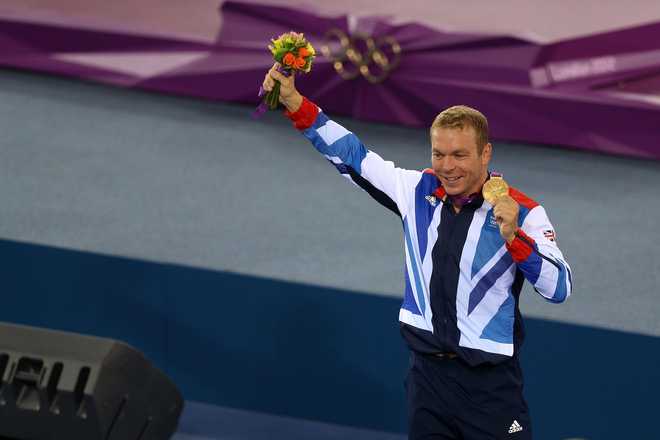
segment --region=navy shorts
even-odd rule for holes
[[[412,352],[409,372],[405,381],[408,405],[409,440],[494,440],[498,439],[515,440],[532,440],[532,431],[528,408],[523,396],[523,379],[518,360],[514,358],[497,365],[483,365],[471,367],[458,358],[453,359],[439,358]]]

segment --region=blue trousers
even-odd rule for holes
[[[532,430],[528,408],[523,395],[523,381],[518,359],[514,358],[497,365],[483,365],[471,367],[458,358],[453,359],[439,358],[414,352],[411,352],[410,368],[405,382],[408,405],[409,440],[532,440]]]

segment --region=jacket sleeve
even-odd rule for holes
[[[284,113],[293,121],[294,125],[335,168],[346,178],[359,187],[363,189],[380,203],[397,214],[403,217],[407,211],[412,190],[422,177],[421,171],[406,170],[396,167],[393,162],[384,160],[376,153],[367,149],[356,135],[329,118],[314,103],[303,97],[303,102],[299,110],[294,113],[288,112]]]
[[[543,207],[539,205],[529,211],[512,242],[506,245],[518,267],[537,292],[550,302],[561,303],[572,293],[572,275],[570,267],[565,261],[562,253],[557,245],[554,230]]]

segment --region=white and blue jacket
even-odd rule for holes
[[[402,334],[411,349],[422,352],[454,352],[471,365],[501,362],[518,354],[524,335],[518,299],[525,279],[547,300],[554,303],[562,302],[571,294],[572,282],[571,271],[556,243],[554,229],[542,206],[515,189],[510,188],[510,194],[520,205],[519,234],[510,245],[504,241],[494,218],[492,206],[481,197],[455,213],[439,181],[431,170],[420,171],[401,169],[366,148],[356,135],[327,117],[315,104],[305,98],[301,107],[296,113],[287,113],[297,127],[341,174],[366,191],[379,202],[400,216],[403,224],[405,255],[405,292],[399,315]]]

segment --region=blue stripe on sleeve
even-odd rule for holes
[[[541,272],[542,263],[542,259],[536,253],[532,253],[525,262],[518,264],[518,267],[522,270],[524,274],[526,279],[533,285],[537,282]]]
[[[551,299],[552,302],[558,302],[556,303],[562,302],[566,299],[567,295],[566,276],[567,270],[563,264],[559,273],[556,287],[552,298]]]
[[[326,124],[326,122],[330,119],[323,112],[319,112],[316,119],[310,128],[311,129],[316,130]]]
[[[303,132],[304,136],[308,138],[320,153],[330,156],[337,157],[344,163],[350,166],[359,174],[361,174],[361,164],[367,153],[366,147],[362,144],[357,136],[335,122],[325,117],[325,123],[317,128],[312,128],[308,129]],[[320,113],[314,125],[316,126],[318,121],[322,120]],[[330,141],[330,145],[325,141]]]
[[[524,274],[526,279],[533,285],[537,282],[541,272],[543,259],[535,252],[532,252],[526,260],[518,264],[518,266]],[[534,248],[537,250],[537,246],[535,244]]]

